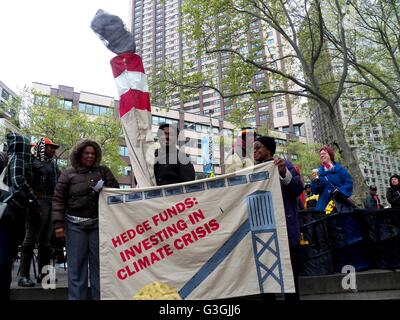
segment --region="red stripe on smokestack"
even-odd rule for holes
[[[131,89],[120,97],[120,106],[119,111],[120,117],[122,117],[133,108],[140,110],[146,110],[150,112],[151,110],[149,93]]]
[[[115,57],[110,61],[114,78],[118,77],[120,74],[126,70],[129,71],[134,71],[144,73],[144,69],[141,57],[139,55],[132,53],[124,53]]]

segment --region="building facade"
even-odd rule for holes
[[[197,178],[202,178],[208,176],[204,172],[203,165],[204,161],[203,152],[203,142],[205,138],[212,139],[212,154],[214,170],[214,174],[223,174],[223,164],[226,153],[230,151],[232,143],[227,143],[233,139],[234,131],[234,126],[228,122],[208,116],[204,116],[188,112],[183,112],[179,110],[172,110],[164,108],[152,107],[152,130],[157,146],[157,132],[159,124],[164,123],[168,123],[183,128],[182,132],[179,137],[180,143],[184,151],[189,155],[194,166]],[[80,112],[87,114],[92,117],[101,115],[118,116],[119,101],[111,97],[93,93],[85,92],[75,92],[73,87],[60,85],[56,89],[49,85],[36,82],[32,84],[32,88],[43,96],[49,96],[59,97],[64,109],[70,109],[75,108]],[[124,138],[122,136],[119,150],[120,155],[127,165],[120,170],[124,175],[119,179],[122,187],[131,187],[134,183],[134,178],[132,174],[128,152]],[[220,139],[222,135],[226,139]],[[223,146],[221,141],[225,141]]]
[[[8,130],[18,131],[18,128],[11,122],[12,118],[16,116],[15,111],[11,109],[9,105],[13,100],[17,98],[17,94],[1,81],[0,82],[0,138],[0,147],[1,145],[0,151],[4,150],[3,149],[3,144],[5,140],[5,135]]]

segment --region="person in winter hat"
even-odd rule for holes
[[[38,274],[37,283],[40,283],[47,272],[43,269],[50,264],[50,257],[51,235],[53,228],[51,217],[51,204],[55,186],[60,172],[54,158],[55,152],[60,147],[48,138],[41,138],[33,147],[33,154],[32,163],[33,173],[32,188],[39,203],[39,219],[28,216],[27,220],[25,237],[21,249],[20,278],[17,285],[24,287],[32,287],[36,284],[30,279],[30,272],[34,246],[38,242]]]
[[[389,182],[390,187],[388,188],[386,193],[386,197],[392,208],[400,208],[400,175],[396,174],[395,174],[390,177]]]

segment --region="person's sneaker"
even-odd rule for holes
[[[29,277],[23,276],[19,279],[18,284],[18,286],[23,287],[34,287],[35,285],[35,284]]]

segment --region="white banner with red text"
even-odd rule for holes
[[[101,193],[99,205],[100,251],[100,275],[101,299],[214,299],[234,297],[264,293],[287,293],[294,292],[294,286],[278,168],[271,161],[234,173],[196,181],[157,187],[137,189],[104,189]]]

